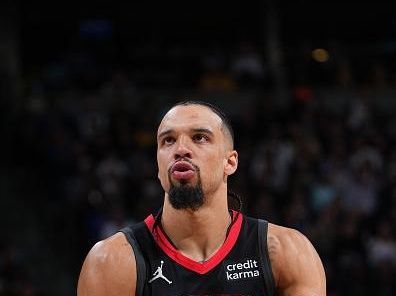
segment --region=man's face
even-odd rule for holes
[[[171,109],[164,117],[159,127],[157,135],[157,158],[159,171],[158,176],[162,186],[167,193],[172,192],[175,188],[186,189],[195,188],[202,186],[201,190],[204,195],[210,194],[216,191],[222,184],[226,182],[226,177],[231,174],[236,170],[237,162],[237,156],[236,152],[232,150],[230,140],[223,131],[221,118],[214,113],[207,107],[199,105],[188,105],[186,106],[177,106]]]

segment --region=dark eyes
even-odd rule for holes
[[[194,134],[192,137],[193,142],[199,143],[203,143],[208,141],[210,139],[204,134]],[[163,138],[162,143],[162,144],[166,145],[170,145],[174,144],[176,140],[174,137],[170,136]]]
[[[172,137],[165,137],[163,140],[163,144],[168,145],[173,144],[175,141],[176,140]]]
[[[205,142],[209,139],[208,138],[206,135],[202,134],[195,134],[192,139],[193,139],[193,141],[201,143],[201,142]]]

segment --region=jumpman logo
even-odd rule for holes
[[[157,269],[153,274],[154,277],[148,281],[150,282],[148,283],[152,283],[155,280],[159,278],[161,278],[165,280],[168,284],[169,284],[173,283],[163,275],[162,270],[163,265],[164,261],[161,260],[161,266],[157,268]]]

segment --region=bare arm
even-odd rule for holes
[[[282,296],[326,296],[326,281],[324,269],[320,258],[315,249],[310,242],[304,235],[297,231],[292,229],[270,224],[268,236],[268,249],[278,294]]]
[[[136,282],[136,264],[132,249],[122,233],[118,233],[103,241],[99,242],[91,249],[86,258],[82,267],[78,283],[77,294],[79,296],[135,296]]]

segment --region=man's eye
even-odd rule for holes
[[[193,136],[193,140],[196,142],[204,142],[208,140],[208,137],[206,135],[202,134],[197,134]]]
[[[167,137],[163,139],[163,143],[167,145],[172,144],[173,144],[175,140],[174,139],[173,137]]]

